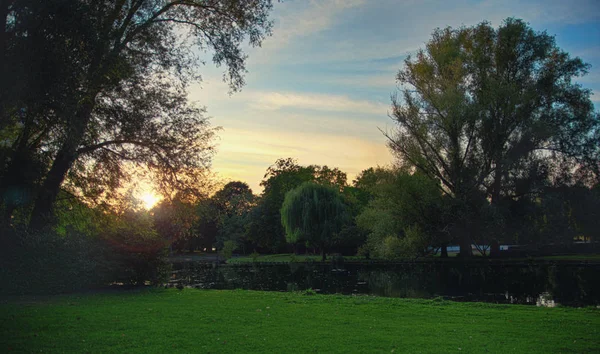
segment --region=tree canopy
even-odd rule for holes
[[[114,197],[114,192],[136,171],[157,175],[161,192],[185,191],[189,196],[199,192],[197,181],[202,180],[210,163],[214,130],[210,128],[203,109],[188,102],[186,91],[188,84],[200,78],[198,50],[212,52],[213,63],[227,67],[223,77],[233,92],[243,87],[246,57],[241,48],[247,38],[251,46],[258,46],[272,29],[268,16],[272,6],[270,0],[246,1],[212,0],[127,0],[111,1],[82,0],[68,1],[56,0],[40,1],[0,1],[0,48],[1,85],[0,96],[0,134],[4,142],[0,159],[2,197],[8,219],[20,202],[33,203],[30,225],[37,229],[51,222],[52,210],[61,187],[86,198]]]
[[[307,182],[287,193],[281,209],[281,222],[284,227],[287,241],[293,243],[300,241],[306,241],[321,248],[323,260],[325,260],[328,246],[332,243],[334,235],[338,233],[348,221],[348,216],[346,208],[338,191],[330,186]]]
[[[390,147],[403,165],[414,167],[431,178],[441,181],[440,188],[459,202],[462,210],[478,210],[483,201],[489,200],[493,206],[499,206],[502,201],[538,192],[551,180],[566,170],[569,177],[576,176],[573,171],[597,180],[600,164],[600,117],[594,110],[590,98],[590,91],[573,82],[574,78],[585,74],[590,66],[578,58],[572,58],[557,46],[553,37],[544,32],[536,32],[521,20],[509,18],[496,30],[487,21],[472,27],[437,29],[424,49],[406,59],[404,68],[396,76],[402,88],[402,97],[393,97],[392,118],[398,127],[387,135]],[[472,237],[466,231],[461,238],[461,252],[468,256]],[[468,224],[468,215],[460,213],[464,225]]]
[[[268,168],[261,183],[264,190],[256,206],[251,213],[250,223],[248,227],[249,238],[254,241],[256,245],[263,249],[280,250],[285,246],[285,236],[281,221],[280,212],[286,193],[306,182],[312,181],[320,184],[333,186],[338,190],[342,190],[346,183],[347,178],[345,173],[336,168],[315,165],[303,166],[298,164],[297,160],[290,158],[281,158]]]
[[[377,168],[364,171],[357,180],[359,185],[365,185],[372,196],[368,204],[357,217],[357,225],[369,232],[367,246],[370,253],[383,258],[388,258],[421,256],[432,252],[434,248],[448,243],[448,224],[445,200],[435,181],[420,172],[412,174],[405,170]]]

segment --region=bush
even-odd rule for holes
[[[2,236],[0,242],[0,293],[13,295],[24,294],[52,294],[76,291],[108,285],[112,283],[135,284],[143,284],[148,281],[157,284],[166,279],[169,266],[166,260],[166,249],[162,247],[151,250],[125,248],[113,239],[92,237],[70,230],[63,236],[51,231],[32,233],[24,230],[4,229],[0,231]]]
[[[401,257],[404,253],[402,248],[403,244],[402,240],[397,237],[393,236],[387,236],[379,247],[378,253],[380,254],[382,258],[388,259],[392,259]]]
[[[229,240],[225,241],[223,247],[221,251],[221,256],[225,259],[230,259],[232,256],[233,252],[237,247],[237,246],[236,242]]]
[[[112,248],[112,252],[105,258],[108,262],[111,275],[110,282],[131,285],[143,285],[147,283],[154,285],[158,285],[167,281],[171,268],[171,264],[167,261],[168,251],[165,247],[157,250],[138,252],[133,252],[126,250]]]
[[[79,290],[104,284],[108,278],[106,263],[101,256],[104,252],[104,246],[97,240],[91,239],[79,234],[70,233],[64,236],[60,236],[52,232],[43,232],[35,233],[4,229],[2,233],[2,243],[0,253],[0,276],[1,292],[5,294],[24,294],[59,293]]]

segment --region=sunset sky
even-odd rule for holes
[[[391,129],[393,125],[387,114],[390,104],[390,95],[396,91],[395,76],[407,55],[423,47],[436,27],[473,25],[487,19],[496,28],[504,18],[511,17],[523,18],[537,31],[545,30],[556,37],[559,47],[591,64],[593,69],[580,82],[595,92],[593,99],[597,105],[600,99],[600,3],[596,0],[582,1],[429,1],[351,0],[287,0],[274,5],[273,19],[275,23],[273,36],[267,39],[261,48],[249,49],[247,83],[242,92],[229,96],[227,86],[222,81],[222,70],[208,63],[203,69],[203,84],[192,87],[190,98],[207,107],[213,125],[222,127],[217,143],[218,151],[213,161],[213,169],[224,179],[246,181],[257,194],[261,191],[259,184],[266,170],[277,158],[294,157],[302,164],[316,164],[339,168],[348,173],[349,183],[359,171],[372,166],[389,164],[393,160],[378,129]]]

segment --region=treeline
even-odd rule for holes
[[[360,255],[386,259],[421,257],[434,254],[447,255],[447,246],[459,244],[465,233],[482,255],[490,255],[493,243],[528,246],[530,250],[541,250],[550,245],[566,249],[576,241],[595,242],[600,225],[597,213],[600,208],[600,184],[591,188],[582,184],[567,185],[563,184],[549,185],[537,195],[508,201],[498,208],[483,198],[479,206],[464,205],[440,188],[440,183],[415,170],[390,167],[369,168],[361,172],[352,183],[348,183],[346,174],[338,169],[315,165],[303,166],[291,158],[277,160],[267,171],[261,185],[265,189],[259,196],[254,195],[246,183],[237,181],[228,183],[211,197],[195,205],[195,220],[188,231],[179,233],[172,246],[177,251],[197,251],[225,250],[226,254],[309,252],[340,253],[344,255]],[[320,200],[324,204],[337,197],[344,204],[344,211],[326,241],[308,236],[296,238],[288,228],[281,214],[287,197],[308,185],[326,186],[335,192]],[[315,217],[312,226],[324,221]],[[154,209],[152,213],[162,213],[160,206]]]

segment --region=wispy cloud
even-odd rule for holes
[[[361,6],[365,4],[367,0],[313,0],[305,2],[286,3],[287,10],[276,18],[276,23],[273,37],[268,40],[267,45],[279,47],[289,43],[292,39],[300,37],[306,37],[330,28],[335,22],[336,17],[342,12],[348,9]],[[306,6],[300,10],[299,8],[302,3]]]
[[[352,99],[346,96],[340,95],[312,94],[269,92],[262,93],[256,92],[254,94],[256,98],[254,102],[250,104],[251,108],[262,110],[278,110],[286,108],[292,108],[321,111],[342,112],[354,112],[380,115],[385,115],[390,105],[370,101]]]
[[[255,192],[260,190],[259,183],[262,179],[267,167],[274,163],[277,158],[292,157],[297,158],[301,164],[316,164],[337,167],[349,174],[349,181],[362,170],[378,164],[388,164],[392,159],[391,155],[386,146],[382,135],[381,141],[366,141],[357,137],[347,136],[336,134],[325,134],[270,129],[227,129],[221,133],[221,143],[213,163],[216,170],[226,178],[248,181]]]
[[[228,177],[247,181],[255,190],[267,167],[280,157],[296,157],[304,164],[326,164],[338,167],[352,175],[364,168],[393,161],[377,128],[388,129],[394,124],[387,117],[390,95],[396,87],[395,75],[402,67],[405,56],[425,46],[435,28],[469,26],[488,20],[497,28],[506,17],[522,18],[536,30],[548,29],[549,34],[556,36],[559,47],[593,64],[589,74],[575,80],[593,91],[592,101],[600,107],[599,48],[595,40],[600,30],[600,7],[597,0],[534,0],[525,2],[520,0],[456,0],[451,2],[439,0],[287,0],[275,5],[274,18],[275,22],[274,35],[265,41],[262,48],[249,49],[247,85],[242,92],[228,97],[226,85],[221,82],[221,70],[206,68],[203,72],[205,80],[203,91],[193,87],[190,98],[206,105],[215,125],[224,126],[214,162],[215,170]]]

